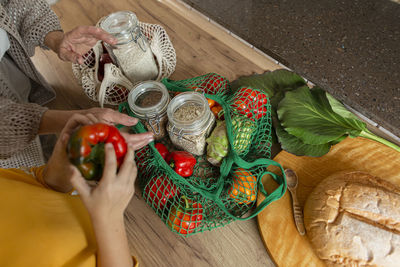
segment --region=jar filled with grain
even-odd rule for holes
[[[198,156],[203,155],[205,151],[206,139],[210,133],[215,122],[215,118],[210,109],[206,98],[202,94],[195,92],[184,92],[174,97],[171,101],[167,109],[168,119],[167,129],[171,142],[177,147]]]
[[[131,90],[128,96],[128,103],[131,110],[136,117],[144,124],[148,131],[152,131],[156,140],[158,140],[166,136],[166,125],[168,120],[167,115],[167,109],[170,99],[168,91],[164,84],[154,81],[146,81],[138,84]]]
[[[133,12],[127,11],[118,11],[120,12],[113,13],[104,18],[99,24],[102,29],[116,37],[119,42],[115,45],[104,44],[114,63],[115,62],[127,78],[134,84],[140,81],[155,80],[158,75],[158,68],[146,36],[141,31],[137,17]]]

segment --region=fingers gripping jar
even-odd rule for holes
[[[109,15],[100,22],[100,27],[117,38],[118,42],[116,45],[112,46],[104,42],[104,44],[109,54],[128,79],[133,83],[141,81],[157,79],[158,73],[158,68],[152,52],[149,46],[146,36],[143,35],[140,29],[139,23],[135,14],[129,11],[120,11]]]
[[[131,110],[137,118],[139,118],[146,128],[154,134],[154,139],[158,140],[166,136],[166,125],[168,120],[167,115],[167,107],[170,99],[167,88],[162,83],[154,81],[145,81],[147,82],[142,82],[135,86],[130,92],[128,96],[128,103]]]
[[[202,94],[195,92],[184,92],[174,97],[170,103],[167,110],[168,118],[167,131],[172,142],[175,146],[186,151],[199,156],[204,154],[205,150],[207,136],[209,135],[215,122],[215,118],[210,109],[207,100]]]

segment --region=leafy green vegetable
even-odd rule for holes
[[[275,128],[277,133],[278,139],[281,144],[282,149],[299,156],[307,155],[309,156],[318,157],[323,155],[329,152],[331,145],[329,144],[314,145],[306,144],[296,137],[286,132],[280,124],[278,123]]]
[[[306,144],[317,145],[327,144],[331,145],[340,142],[345,136],[355,137],[359,136],[371,139],[380,142],[400,151],[399,147],[393,144],[388,141],[373,134],[368,130],[366,124],[358,119],[355,115],[349,113],[342,104],[331,97],[329,102],[326,92],[320,88],[316,87],[309,89],[302,87],[291,92],[287,92],[285,97],[280,103],[277,111],[280,123],[288,133],[297,137]]]
[[[341,103],[319,87],[309,88],[302,77],[290,71],[281,69],[271,72],[242,77],[232,83],[231,88],[236,90],[242,86],[247,86],[260,89],[267,93],[272,107],[272,113],[273,125],[277,136],[282,148],[291,153],[298,155],[321,156],[328,152],[331,146],[338,143],[347,137],[365,137],[380,142],[400,152],[400,147],[393,144],[388,141],[373,134],[368,130],[366,124],[360,120]]]
[[[326,93],[326,96],[333,111],[343,117],[353,119],[357,119],[358,121],[357,115],[356,117],[353,113],[346,109],[344,105],[334,98],[328,93]]]
[[[326,93],[326,95],[332,107],[333,111],[340,115],[344,117],[351,118],[358,120],[358,117],[346,109],[344,105],[332,97],[330,94]],[[367,138],[384,144],[400,152],[400,147],[399,147],[383,138],[379,137],[375,135],[366,128],[358,135],[361,137]],[[341,141],[340,139],[337,143]],[[344,136],[343,139],[345,138]]]
[[[324,91],[317,87],[311,90],[305,87],[302,87],[291,92],[287,92],[285,97],[280,103],[278,109],[278,116],[281,124],[287,132],[301,139],[304,143],[316,145],[328,143],[337,139],[344,135],[359,136],[360,132],[366,129],[366,124],[358,120],[345,118],[334,112],[331,107]]]
[[[246,86],[260,89],[267,93],[271,97],[277,92],[283,91],[287,88],[294,88],[300,87],[306,85],[305,80],[300,76],[290,71],[284,69],[281,69],[270,72],[266,72],[262,74],[256,74],[248,76],[243,76],[239,78],[235,81],[231,83],[232,90],[236,90],[242,86]]]

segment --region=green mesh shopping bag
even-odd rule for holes
[[[136,155],[139,177],[139,185],[143,192],[143,197],[165,224],[173,231],[184,237],[223,226],[235,220],[246,220],[254,217],[272,202],[282,197],[286,190],[286,182],[282,165],[270,159],[271,153],[271,108],[267,95],[263,92],[254,88],[243,87],[234,92],[230,91],[227,79],[215,73],[210,73],[199,77],[178,81],[163,79],[162,83],[166,86],[172,96],[180,92],[195,90],[204,93],[205,97],[214,100],[222,106],[223,110],[218,114],[219,118],[224,117],[228,142],[228,153],[223,159],[219,167],[210,164],[206,155],[196,157],[197,162],[192,175],[184,178],[177,174],[161,156],[152,143],[137,151]],[[276,190],[268,194],[263,187],[262,178],[267,173],[280,185]],[[135,133],[147,132],[143,124],[139,123],[132,128]],[[121,111],[133,116],[127,103],[123,103],[119,107]],[[160,141],[172,151],[174,147],[168,137]],[[269,165],[280,167],[281,175],[273,173],[268,170]],[[258,192],[266,197],[261,204],[255,207]]]

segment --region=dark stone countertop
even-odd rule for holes
[[[394,134],[400,137],[400,7],[399,0],[285,0],[278,1],[265,0],[183,0],[188,4],[205,15],[299,74],[328,91],[338,99]]]

